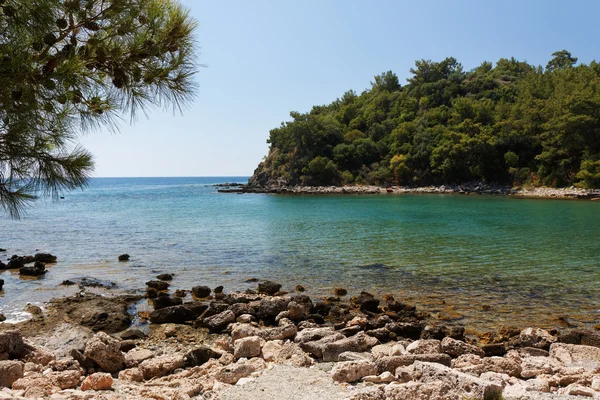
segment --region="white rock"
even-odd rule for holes
[[[418,340],[410,344],[405,350],[410,354],[437,354],[442,353],[442,349],[441,342],[435,339],[427,339],[423,340]]]
[[[394,345],[393,345],[391,349],[390,350],[389,356],[396,356],[408,354],[407,353],[406,349],[402,344],[398,343]]]
[[[274,341],[269,341],[264,344],[262,348],[262,356],[265,361],[270,362],[274,361],[276,359],[283,348],[283,340],[276,340]]]
[[[249,336],[236,340],[234,344],[234,355],[236,359],[243,358],[247,358],[258,357],[261,352],[261,345],[263,341],[260,337],[256,336]]]
[[[345,362],[340,362],[336,363],[331,371],[332,377],[335,381],[342,382],[355,382],[366,376],[377,374],[377,367],[373,362],[365,361],[347,361]]]

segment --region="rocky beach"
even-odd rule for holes
[[[197,286],[172,291],[171,284],[178,279],[171,274],[160,274],[143,288],[128,295],[95,294],[81,281],[76,295],[54,300],[42,306],[26,306],[33,318],[21,323],[0,323],[0,399],[41,398],[52,399],[327,399],[381,400],[388,399],[559,399],[600,398],[600,332],[574,327],[547,330],[524,326],[499,326],[494,332],[473,332],[458,324],[449,324],[390,295],[376,297],[367,292],[349,293],[343,288],[336,288],[328,297],[310,298],[299,285],[294,293],[283,292],[279,283],[249,279],[256,286],[243,292],[228,292],[222,287]]]

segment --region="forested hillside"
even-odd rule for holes
[[[264,185],[274,184],[301,185],[362,184],[423,186],[433,184],[462,183],[476,180],[516,185],[600,187],[600,64],[577,65],[577,60],[567,51],[555,52],[545,68],[513,59],[500,59],[494,64],[487,62],[470,71],[465,71],[455,58],[447,58],[441,62],[417,61],[406,84],[402,85],[391,71],[375,77],[370,89],[358,94],[351,90],[330,104],[313,107],[309,113],[291,112],[292,120],[270,131],[270,152],[256,170],[250,183]]]

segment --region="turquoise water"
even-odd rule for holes
[[[117,290],[142,288],[156,273],[174,272],[173,289],[188,289],[195,285],[224,285],[227,291],[255,287],[244,280],[251,277],[279,280],[287,291],[302,283],[312,295],[330,295],[332,287],[343,286],[354,292],[365,290],[381,294],[390,293],[421,305],[425,309],[450,321],[459,321],[483,329],[502,323],[553,325],[556,316],[564,316],[576,323],[600,323],[600,202],[548,200],[485,196],[435,195],[360,195],[302,196],[217,193],[213,183],[248,180],[241,177],[220,178],[95,178],[86,190],[69,193],[60,202],[38,201],[21,221],[0,220],[0,247],[9,249],[6,254],[33,254],[38,250],[58,255],[59,261],[43,279],[21,279],[16,272],[4,272],[5,290],[0,293],[0,312],[14,315],[27,302],[41,302],[73,290],[58,285],[65,279],[91,277],[117,282]],[[118,263],[117,256],[123,252],[132,255],[129,263]]]

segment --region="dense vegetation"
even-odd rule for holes
[[[270,132],[270,152],[255,172],[254,181],[262,184],[285,183],[290,185],[371,184],[427,185],[481,181],[520,185],[564,186],[574,184],[584,187],[600,187],[600,64],[576,65],[577,59],[565,50],[555,53],[545,68],[513,59],[501,59],[494,65],[487,61],[467,73],[453,57],[439,62],[417,61],[407,84],[402,87],[397,76],[391,71],[375,77],[370,89],[358,94],[351,90],[329,105],[316,106],[308,113],[291,112],[292,119]]]

